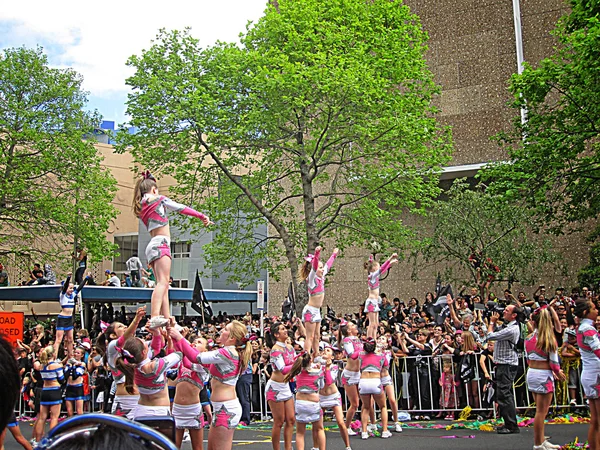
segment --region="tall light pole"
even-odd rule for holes
[[[524,56],[523,52],[522,29],[521,21],[520,0],[513,0],[513,14],[515,34],[516,53],[517,59],[517,73],[520,74],[523,72]],[[524,106],[521,109],[521,122],[524,126],[527,120],[527,110]]]

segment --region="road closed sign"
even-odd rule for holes
[[[0,334],[12,344],[16,346],[17,340],[23,340],[24,321],[24,312],[0,312]]]

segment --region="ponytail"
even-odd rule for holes
[[[266,344],[268,348],[273,348],[273,347],[277,341],[275,335],[278,332],[279,328],[282,324],[281,322],[277,321],[273,323],[272,323],[269,329],[265,334],[265,344]]]
[[[116,360],[116,367],[124,374],[126,379],[125,386],[127,392],[131,395],[135,394],[134,371],[137,364],[133,364],[126,362],[125,357],[119,356]]]
[[[307,352],[303,352],[298,355],[290,371],[284,378],[284,382],[287,383],[294,377],[300,373],[302,369],[308,367],[311,361],[311,354]]]
[[[298,272],[297,281],[300,283],[305,281],[308,277],[312,268],[311,262],[305,261],[304,261],[302,265],[300,267]]]
[[[54,347],[52,346],[46,346],[40,354],[39,359],[40,363],[44,366],[49,365],[47,364],[51,361],[51,357],[54,356]]]
[[[148,179],[145,175],[143,175],[137,179],[135,184],[132,204],[134,215],[139,218],[141,213],[142,208],[141,203],[143,197],[146,193],[150,192],[153,187],[158,187],[156,181],[153,177]]]

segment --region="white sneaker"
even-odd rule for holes
[[[547,450],[556,450],[561,448],[561,446],[554,444],[553,444],[547,440],[545,440],[542,445],[543,448]]]
[[[382,438],[386,439],[392,436],[392,433],[388,430],[386,430],[381,433],[381,438]]]
[[[185,431],[183,437],[182,442],[190,442],[191,440],[191,439],[190,435],[188,431]]]
[[[399,433],[402,433],[403,430],[400,422],[396,422],[395,425],[395,431]]]
[[[152,330],[157,328],[164,327],[169,324],[169,319],[168,319],[163,316],[155,316],[148,321],[148,328]]]
[[[354,436],[358,435],[358,433],[352,429],[350,428],[348,428],[347,431],[349,436]]]
[[[369,438],[369,433],[367,432],[361,432],[361,437],[364,441],[365,440]]]
[[[352,450],[352,448],[350,447],[346,447],[346,449],[344,450]]]
[[[368,424],[367,429],[367,431],[371,433],[377,431],[377,425],[375,424]]]

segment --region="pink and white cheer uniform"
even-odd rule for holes
[[[383,368],[388,370],[388,375],[384,376],[381,377],[381,383],[383,387],[390,385],[394,384],[393,383],[390,373],[389,374],[391,364],[392,356],[392,352],[389,350],[384,350],[382,353],[384,357],[384,363]]]
[[[537,329],[525,341],[525,350],[528,361],[548,361],[550,365],[550,370],[544,369],[538,369],[528,368],[526,379],[529,391],[542,394],[554,392],[554,380],[553,373],[560,373],[560,368],[559,361],[557,352],[550,352],[549,355],[537,347]]]
[[[280,372],[284,375],[289,373],[296,359],[295,351],[282,342],[277,342],[270,351],[270,363],[273,371]],[[267,401],[284,402],[291,399],[293,396],[288,383],[282,382],[277,382],[270,379],[265,388]]]
[[[323,395],[319,394],[319,400],[321,409],[326,409],[333,408],[337,406],[342,406],[341,394],[337,391],[336,393],[329,395]],[[323,379],[324,381],[323,388],[325,388],[335,384],[339,372],[339,368],[336,364],[332,364],[328,367],[325,367],[323,371]]]
[[[166,372],[180,363],[182,359],[182,352],[173,352],[162,358],[151,360],[150,357],[139,363],[134,371],[134,381],[141,395],[153,395],[161,393],[165,388],[167,381]],[[170,406],[150,406],[138,404],[133,415],[134,419],[145,416],[156,416],[171,415]],[[155,368],[151,371],[147,373],[141,369],[149,364],[154,364]]]
[[[198,402],[190,405],[183,405],[173,402],[172,412],[177,429],[199,429],[203,428],[205,424],[204,417],[200,400]],[[201,365],[192,363],[185,355],[180,365],[176,385],[183,382],[189,383],[199,388],[201,392],[201,397],[205,387],[205,383],[209,377],[208,371]],[[181,346],[178,341],[173,343],[176,350],[181,351]]]
[[[379,269],[374,272],[369,273],[368,278],[368,284],[369,290],[378,290],[380,286],[380,276],[384,273],[390,268],[391,264],[390,265],[391,258],[383,263],[379,268]],[[374,312],[379,312],[380,310],[381,296],[377,299],[369,298],[366,299],[364,310],[365,313]]]
[[[354,336],[348,336],[343,339],[343,347],[346,357],[354,360],[358,359],[360,353],[363,349],[362,343],[358,337]],[[360,380],[360,371],[351,371],[344,368],[342,375],[342,383],[344,386],[349,385],[358,385]]]
[[[126,380],[125,374],[116,367],[116,361],[120,354],[117,348],[122,348],[125,342],[125,336],[122,336],[108,343],[105,359],[108,366],[111,371],[115,385],[125,384]],[[112,406],[111,414],[119,416],[124,416],[129,419],[133,419],[133,415],[138,404],[139,399],[139,395],[115,395]]]
[[[296,383],[297,393],[316,394],[323,386],[323,370],[311,367],[308,370],[304,369],[296,376]],[[297,399],[295,403],[295,409],[296,421],[300,423],[312,423],[320,420],[322,413],[320,402],[318,401],[299,400]]]
[[[140,218],[149,232],[155,229],[168,225],[169,221],[166,210],[168,209],[185,215],[205,220],[205,215],[189,207],[174,201],[164,196],[154,196],[147,194],[142,198],[141,205],[142,209],[140,214]],[[149,264],[165,256],[171,257],[170,250],[170,237],[160,235],[152,238],[146,248],[145,253]]]
[[[359,356],[360,366],[361,372],[380,373],[384,365],[385,359],[384,355],[374,353],[367,353],[363,351]],[[381,394],[382,390],[382,385],[381,378],[361,378],[359,382],[359,393],[362,395],[367,395],[371,394],[376,395]]]
[[[195,361],[208,369],[211,376],[218,381],[229,386],[235,386],[240,374],[240,359],[234,347],[225,347],[209,352],[198,352],[187,340],[183,339],[179,341],[180,347],[186,357],[191,361]],[[212,426],[217,427],[224,427],[228,429],[235,429],[239,423],[242,413],[241,405],[237,397],[234,399],[221,402],[212,401],[214,412],[213,417]]]
[[[581,378],[581,382],[584,389],[585,396],[590,399],[595,399],[600,398],[600,341],[597,330],[595,329],[593,320],[587,319],[582,319],[577,331],[577,339],[578,345],[581,355],[582,367]]]
[[[333,253],[323,268],[323,273],[322,277],[318,277],[316,273],[318,269],[320,260],[320,250],[317,250],[311,262],[311,270],[307,279],[308,292],[310,297],[318,295],[324,294],[324,290],[325,278],[332,266],[337,254]],[[305,322],[316,323],[321,322],[322,318],[320,312],[320,308],[313,306],[307,305],[303,308],[302,315],[302,320]]]

